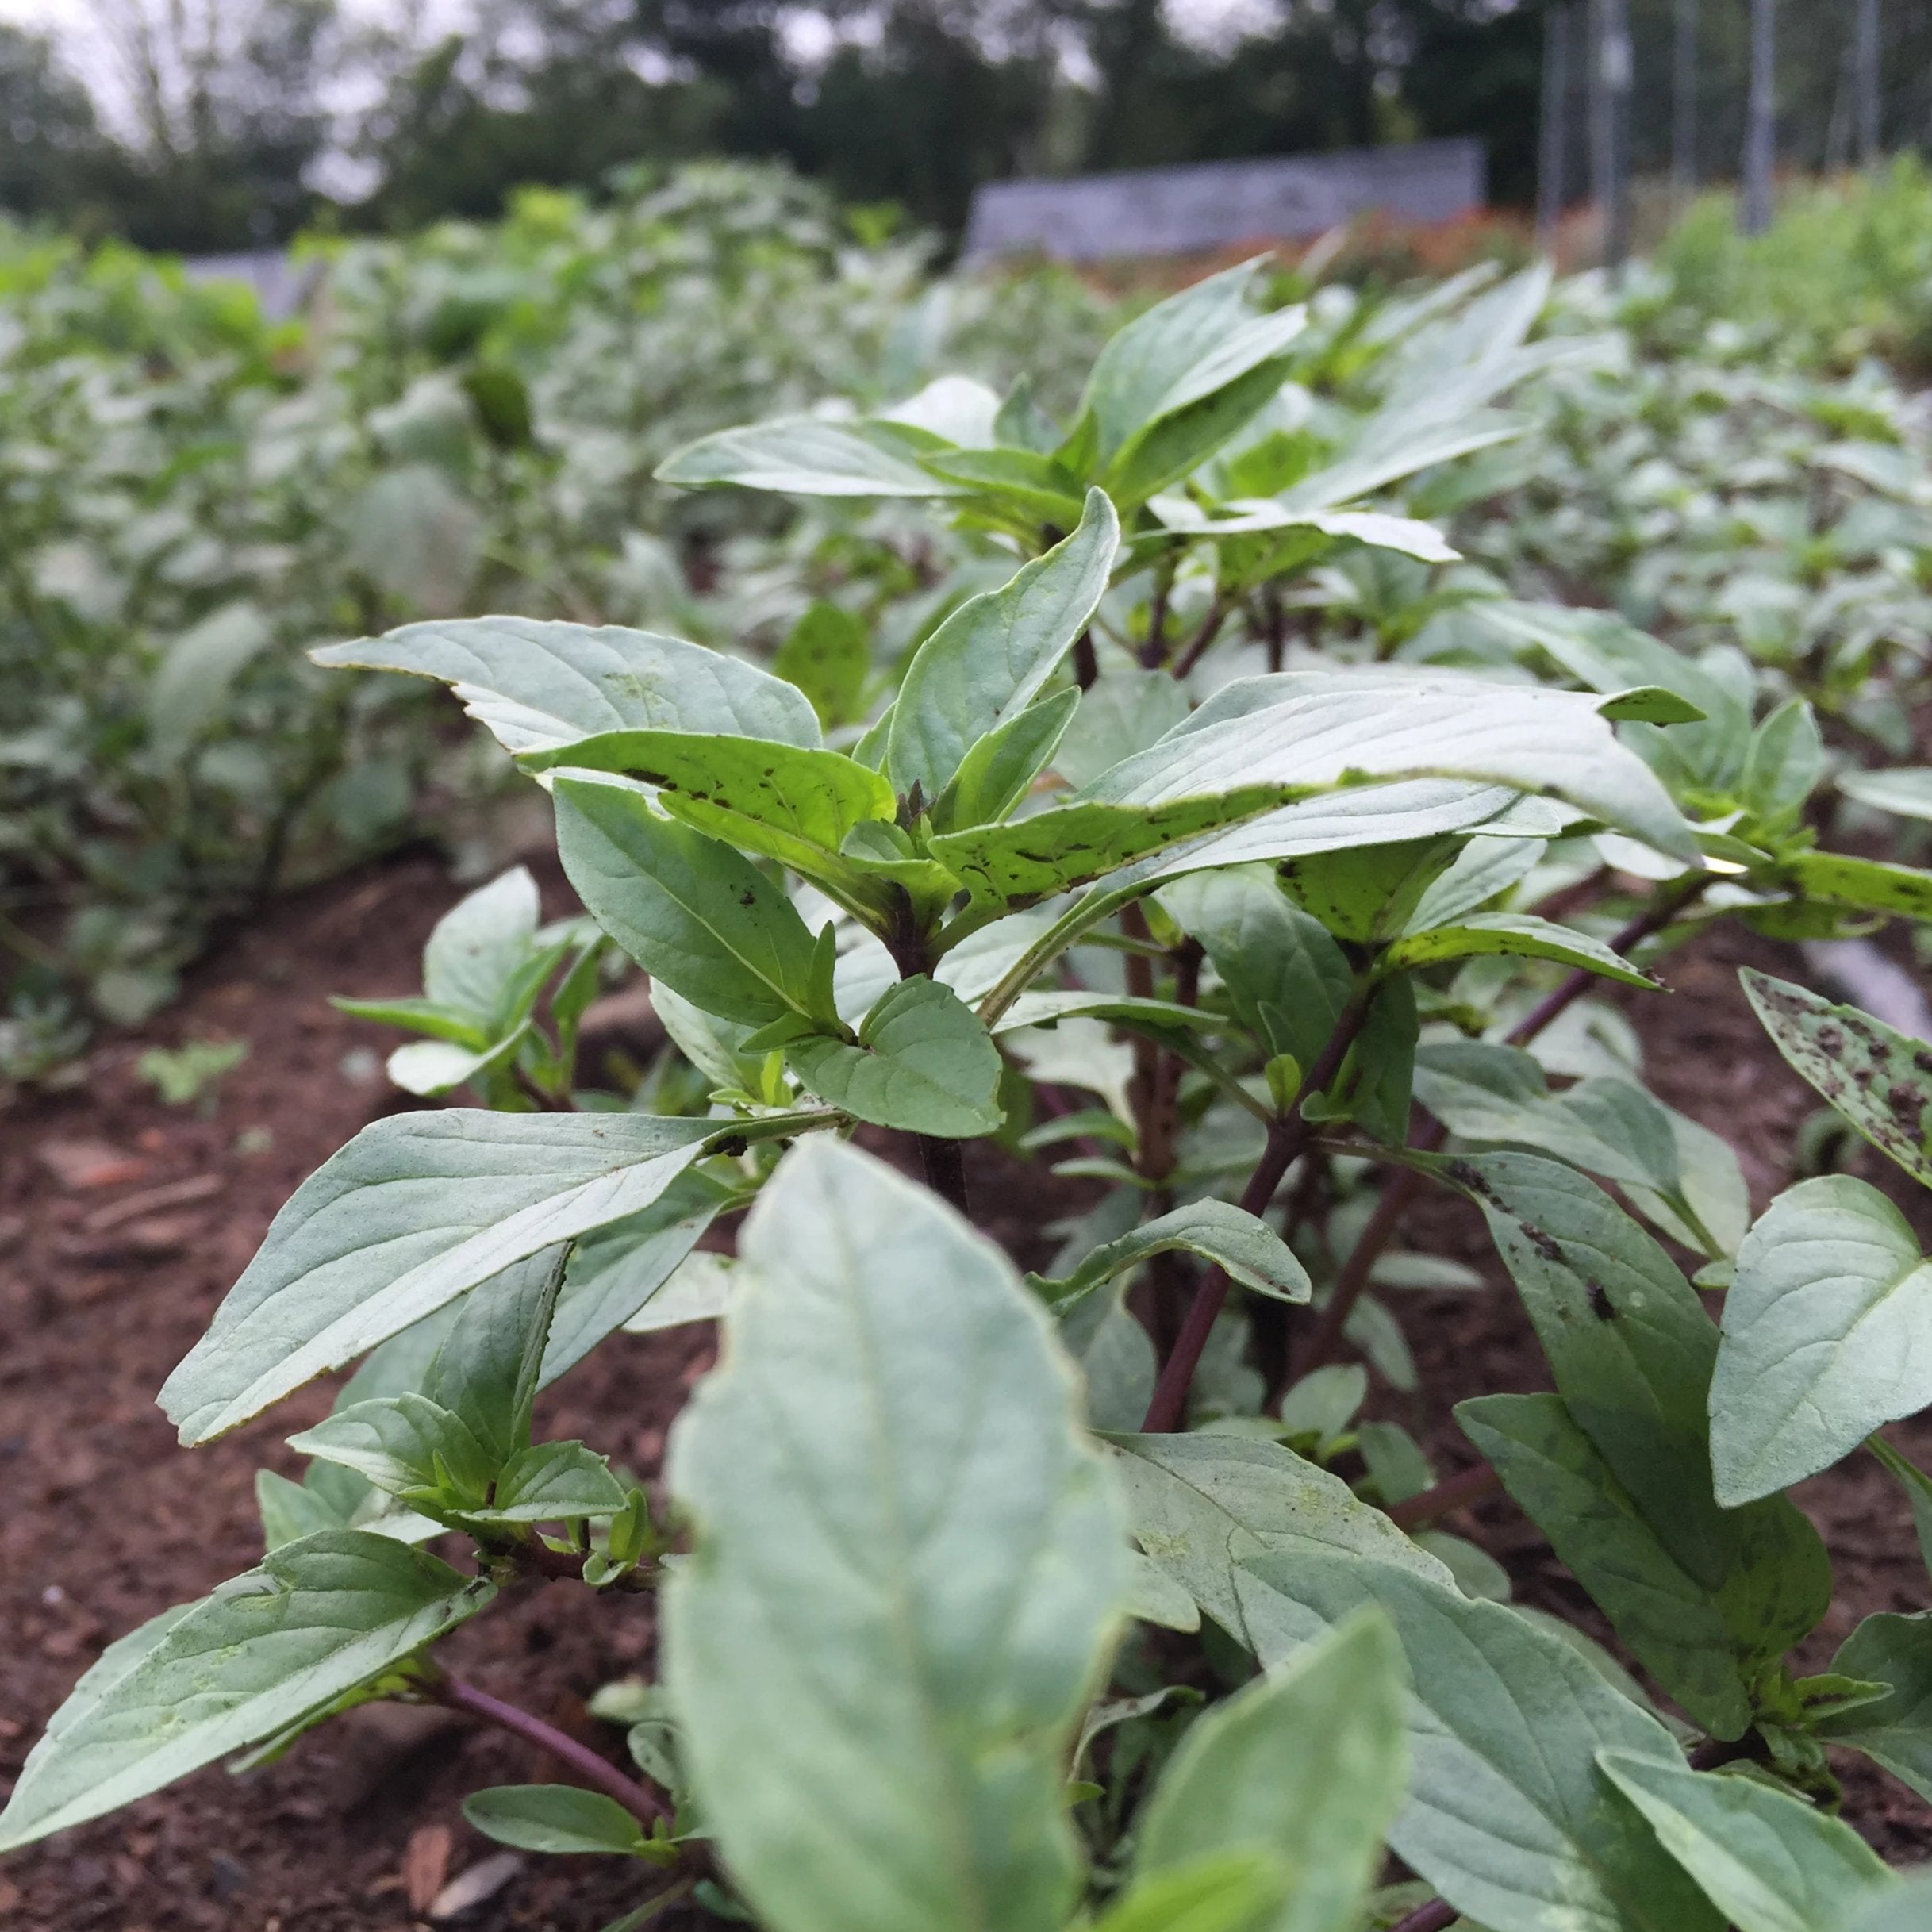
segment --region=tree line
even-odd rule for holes
[[[615,167],[720,154],[783,159],[856,203],[895,202],[914,221],[956,232],[978,183],[1019,173],[1075,173],[1473,133],[1486,143],[1494,200],[1526,205],[1536,194],[1545,52],[1560,0],[1285,0],[1214,45],[1181,33],[1166,0],[482,0],[466,30],[433,37],[353,17],[335,0],[92,0],[85,45],[109,87],[93,90],[45,36],[0,26],[0,208],[79,231],[196,252],[267,245],[314,221],[403,231],[444,217],[489,217],[520,183],[594,188]],[[1856,62],[1843,0],[1615,0],[1627,13],[1634,63],[1628,159],[1639,173],[1671,164],[1673,60],[1681,67],[1689,19],[1700,177],[1734,175],[1744,138],[1752,5],[1778,14],[1777,153],[1790,165],[1824,167],[1855,152]],[[1932,124],[1932,0],[1882,0],[1884,138],[1889,146],[1923,142]]]

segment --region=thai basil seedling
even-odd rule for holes
[[[1027,559],[922,632],[874,713],[675,637],[518,616],[422,621],[315,655],[445,682],[553,801],[561,862],[593,928],[643,967],[669,1033],[710,1089],[708,1114],[520,1110],[500,1072],[565,1096],[570,1002],[535,1046],[540,989],[591,936],[543,935],[519,874],[464,901],[432,939],[424,1000],[391,1004],[506,1106],[396,1115],[368,1127],[298,1190],[160,1400],[189,1444],[244,1424],[317,1376],[360,1362],[328,1418],[292,1439],[313,1461],[302,1484],[263,1478],[263,1563],[111,1648],[36,1746],[0,1824],[0,1846],[26,1843],[372,1696],[437,1699],[540,1744],[586,1788],[504,1787],[470,1800],[478,1828],[520,1846],[622,1855],[778,1932],[1354,1931],[1388,1847],[1435,1893],[1403,1922],[1515,1932],[1827,1932],[1910,1905],[1896,1879],[1826,1810],[1833,1742],[1921,1778],[1916,1620],[1875,1619],[1821,1679],[1788,1666],[1830,1604],[1829,1561],[1783,1486],[1817,1466],[1809,1431],[1739,1431],[1728,1393],[1753,1354],[1758,1246],[1787,1269],[1805,1246],[1749,1239],[1734,1157],[1650,1097],[1580,997],[1595,981],[1651,989],[1632,953],[1707,904],[1838,903],[1798,827],[1816,772],[1807,713],[1773,711],[1655,646],[1540,644],[1567,683],[1333,657],[1189,690],[1216,625],[1170,651],[1162,616],[1186,570],[1243,609],[1342,532],[1376,540],[1358,505],[1389,478],[1497,440],[1491,396],[1558,348],[1520,351],[1546,285],[1523,278],[1396,356],[1392,413],[1327,462],[1277,421],[1296,317],[1249,313],[1239,272],[1151,309],[1103,352],[1071,430],[956,383],[890,417],[730,432],[679,459],[674,476],[939,498]],[[1484,1216],[1550,1362],[1551,1392],[1481,1397],[1458,1412],[1488,1467],[1439,1484],[1413,1438],[1361,1411],[1366,1377],[1324,1360],[1346,1342],[1398,1387],[1414,1367],[1375,1285],[1468,1286],[1431,1257],[1387,1250],[1413,1176],[1441,1184]],[[641,1777],[442,1669],[433,1641],[526,1575],[663,1592],[660,1680],[613,1699]],[[672,1435],[669,1518],[589,1445],[538,1439],[536,1396],[613,1331],[724,1316],[728,1346]],[[1579,1634],[1513,1607],[1501,1569],[1438,1523],[1473,1494],[1501,1482],[1591,1593],[1648,1682]],[[974,1229],[965,1142],[995,1139],[1113,1184],[1032,1274]],[[1722,1333],[1673,1255],[1600,1183],[1738,1285]],[[1648,888],[1620,932],[1556,911],[1611,868]],[[1932,1392],[1859,1385],[1835,1419],[1853,1438]],[[1899,1255],[1876,1299],[1909,1319],[1917,1258]],[[734,1261],[693,1251],[716,1218],[744,1208]],[[844,1139],[862,1127],[925,1174],[930,1189]]]

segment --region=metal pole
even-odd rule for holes
[[[1553,253],[1565,199],[1570,38],[1574,8],[1568,3],[1549,7],[1545,17],[1536,226],[1537,246],[1545,255]]]
[[[1674,199],[1680,207],[1695,194],[1698,181],[1697,148],[1699,43],[1699,0],[1676,0],[1673,82],[1672,178]]]
[[[1880,0],[1858,0],[1854,45],[1857,155],[1859,166],[1869,168],[1878,160],[1880,151]]]
[[[1740,225],[1746,235],[1762,234],[1773,221],[1775,159],[1776,0],[1750,0],[1750,74]]]
[[[1592,185],[1603,226],[1603,260],[1613,275],[1619,273],[1630,252],[1631,212],[1628,160],[1633,55],[1628,21],[1628,0],[1593,0],[1594,32],[1592,67],[1593,78]]]

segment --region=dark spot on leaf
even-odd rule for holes
[[[755,895],[752,890],[747,889],[740,895],[739,901],[741,906],[750,908],[755,904]]]
[[[1544,1231],[1532,1223],[1519,1220],[1519,1225],[1525,1238],[1545,1260],[1556,1266],[1567,1266],[1567,1258],[1561,1245]]]
[[[1615,1312],[1607,1291],[1600,1282],[1592,1280],[1588,1282],[1588,1301],[1592,1313],[1599,1319],[1607,1321],[1614,1319]]]
[[[718,1155],[733,1158],[743,1155],[747,1150],[748,1142],[743,1135],[733,1135],[726,1137],[718,1143],[715,1150]]]
[[[1842,1051],[1844,1044],[1843,1035],[1837,1027],[1828,1024],[1819,1027],[1816,1034],[1817,1042],[1821,1049],[1829,1054],[1837,1054]]]

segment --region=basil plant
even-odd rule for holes
[[[411,1090],[485,1100],[379,1119],[302,1185],[159,1400],[188,1445],[221,1436],[320,1375],[356,1365],[328,1417],[294,1437],[305,1480],[263,1474],[261,1565],[111,1646],[37,1744],[0,1823],[0,1847],[41,1839],[230,1755],[251,1762],[372,1698],[440,1701],[547,1746],[570,1781],[476,1793],[471,1821],[514,1846],[636,1861],[639,1923],[675,1903],[785,1932],[1334,1932],[1466,1923],[1495,1932],[1885,1932],[1926,1909],[1833,1812],[1832,1746],[1932,1790],[1931,1623],[1875,1618],[1823,1677],[1788,1666],[1830,1602],[1829,1558],[1784,1488],[1923,1402],[1924,1266],[1883,1198],[1840,1178],[1804,1184],[1752,1230],[1729,1149],[1651,1097],[1592,983],[1654,985],[1640,950],[1701,920],[1844,905],[1871,877],[1826,872],[1796,827],[1817,767],[1803,709],[1754,722],[1753,692],[1619,634],[1590,655],[1520,610],[1536,648],[1426,666],[1309,651],[1265,670],[1273,597],[1334,546],[1440,543],[1369,500],[1415,461],[1439,465],[1502,434],[1488,398],[1536,360],[1533,277],[1350,421],[1284,426],[1298,316],[1252,310],[1240,271],[1150,309],[1102,352],[1074,427],[951,384],[890,418],[794,420],[716,437],[672,460],[672,479],[924,496],[1006,549],[1010,574],[924,630],[870,721],[832,734],[797,683],[670,636],[510,616],[417,623],[315,657],[443,682],[549,797],[582,921],[545,929],[528,877],[507,874],[438,928],[421,996],[356,1008],[427,1035],[392,1063]],[[1400,1388],[1414,1369],[1388,1295],[1465,1284],[1452,1262],[1389,1248],[1409,1192],[1436,1183],[1480,1208],[1548,1356],[1554,1389],[1462,1404],[1477,1467],[1440,1484],[1412,1437],[1358,1415],[1367,1362]],[[601,1694],[632,1760],[624,1767],[451,1673],[436,1642],[530,1576],[662,1596],[658,1678]],[[611,1334],[722,1317],[726,1346],[672,1435],[666,1499],[584,1442],[538,1439],[535,1398]],[[1787,1051],[1921,1176],[1931,1051],[1760,987]],[[1508,1600],[1508,1578],[1441,1519],[1500,1482],[1589,1592],[1630,1661]],[[572,1047],[602,951],[636,962],[682,1070],[620,1097],[579,1092]],[[1107,1185],[1030,1274],[973,1222],[1025,1158]],[[1675,1257],[1734,1295],[1721,1332]],[[1166,624],[1189,583],[1207,611],[1181,649]]]

